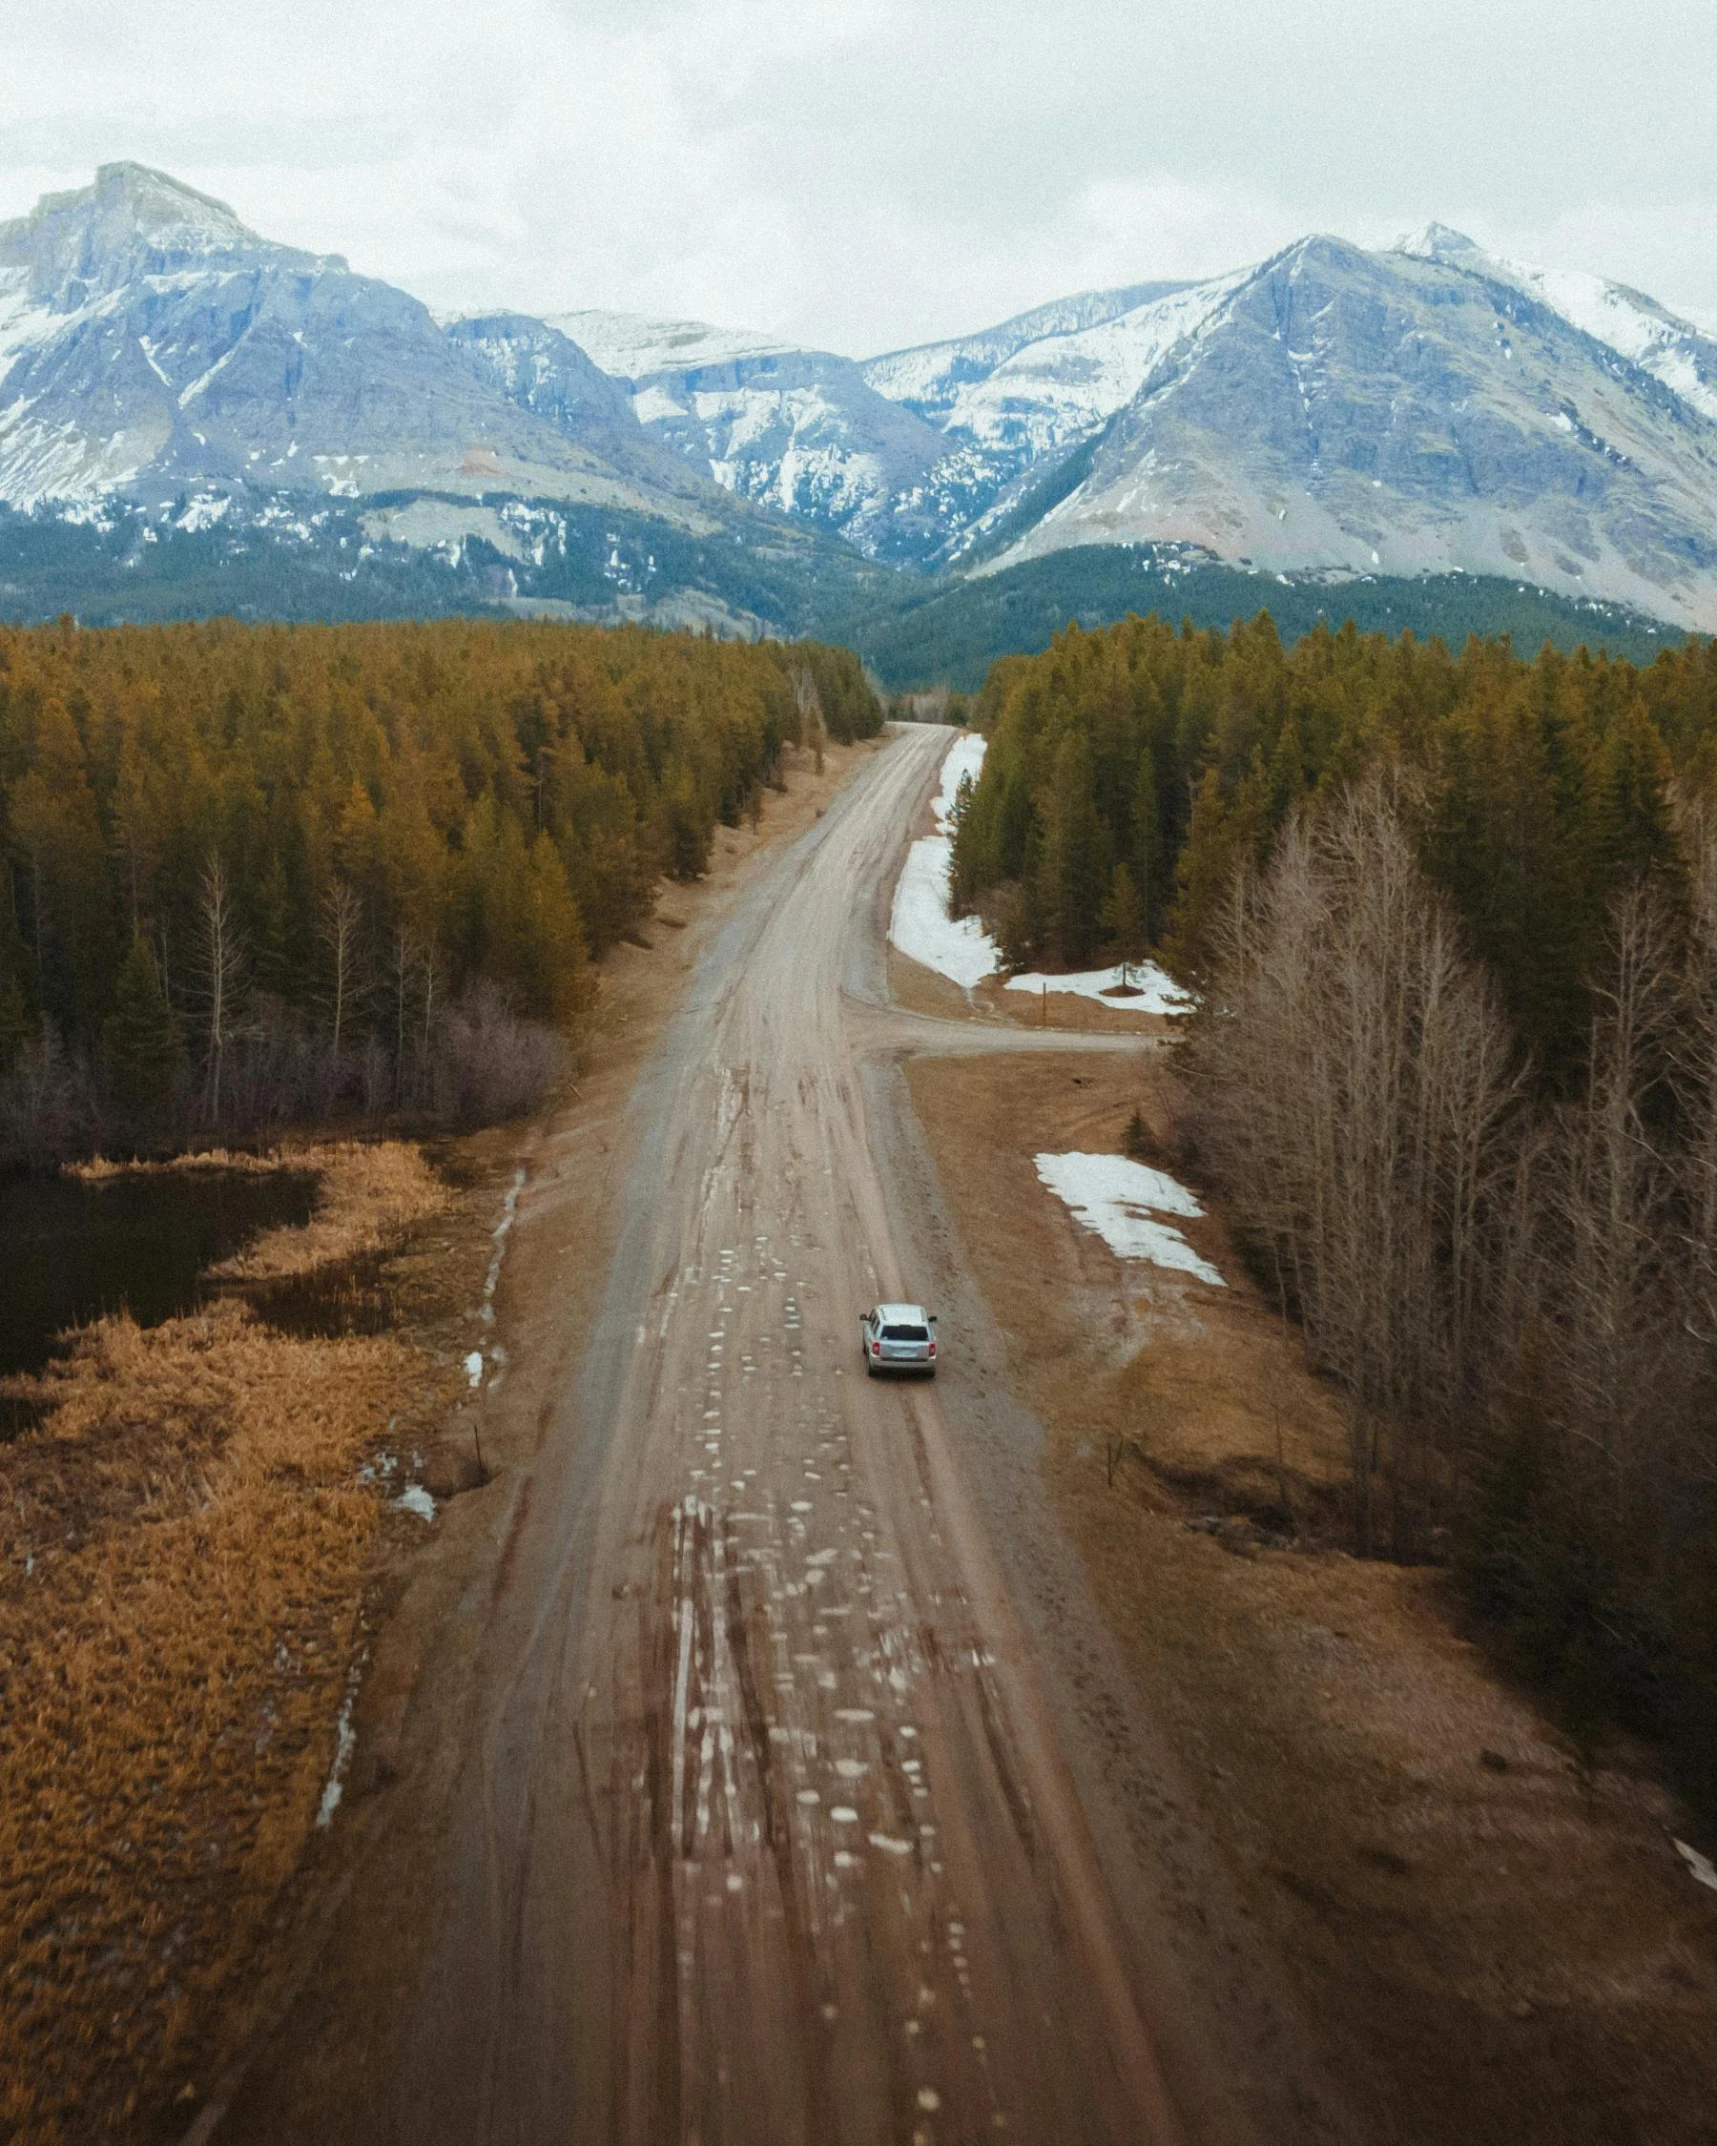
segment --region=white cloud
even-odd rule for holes
[[[312,0],[266,10],[251,0],[66,0],[52,8],[0,12],[0,213],[23,212],[43,189],[85,183],[96,162],[136,155],[226,199],[265,234],[346,256],[442,305],[605,306],[707,316],[859,352],[954,332],[1086,284],[1217,272],[1317,227],[1373,242],[1436,215],[1524,257],[1619,274],[1683,309],[1717,311],[1712,159],[1717,56],[1701,0],[1510,0],[1300,0],[1173,0],[819,0],[492,0],[479,10],[441,0]]]

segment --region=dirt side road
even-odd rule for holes
[[[1140,1048],[1129,1038],[965,1029],[881,1010],[878,909],[948,733],[902,734],[740,901],[632,1096],[632,1164],[607,1292],[569,1381],[546,1394],[542,1446],[493,1522],[501,1536],[492,1596],[465,1605],[471,1700],[440,1842],[415,1870],[396,1869],[398,1941],[383,1994],[339,1965],[364,1932],[338,1931],[325,1968],[217,2135],[245,2139],[737,2141],[1170,2141],[1188,2135],[1161,2081],[1150,1951],[1122,1929],[1034,1664],[952,1450],[937,1387],[867,1381],[856,1341],[860,1305],[913,1289],[875,1157],[893,1145],[887,1091],[864,1067],[922,1048]],[[1246,2137],[1220,2096],[1204,2098],[1192,2136]],[[342,2016],[327,1994],[363,1985],[375,2015]]]

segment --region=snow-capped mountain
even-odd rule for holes
[[[1414,251],[1373,254],[1328,238],[1296,244],[1234,285],[1161,360],[1130,402],[1063,468],[1059,498],[1041,497],[994,563],[1012,563],[1077,544],[1177,540],[1259,568],[1513,575],[1561,592],[1623,601],[1687,625],[1717,626],[1717,425],[1661,379],[1521,287]]]
[[[1158,282],[1105,290],[1088,291],[1038,307],[971,336],[901,350],[867,361],[863,369],[870,384],[892,399],[905,402],[935,424],[946,425],[963,390],[983,381],[1017,354],[1036,346],[1042,350],[1062,339],[1074,337],[1187,287],[1184,283]]]
[[[1717,626],[1717,341],[1639,293],[1592,276],[1520,266],[1437,224],[1383,253],[1311,238],[1258,266],[1206,281],[1078,293],[971,336],[861,361],[696,321],[585,311],[545,320],[510,311],[439,322],[417,299],[344,263],[263,240],[224,206],[138,164],[115,164],[0,230],[0,511],[102,528],[128,573],[141,558],[120,526],[278,530],[329,550],[327,573],[351,580],[333,550],[448,559],[503,602],[589,607],[598,585],[645,616],[716,601],[753,622],[804,615],[800,585],[886,602],[884,566],[983,572],[1082,546],[1155,545],[1274,574],[1489,574],[1707,629]]]
[[[964,511],[946,531],[942,555],[955,564],[996,524],[1012,514],[1046,469],[1096,433],[1135,396],[1168,351],[1197,336],[1239,278],[1226,278],[1200,284],[1157,284],[1089,294],[1037,310],[965,342],[897,353],[866,365],[866,378],[882,392],[895,394],[939,423],[950,445],[937,473]]]
[[[854,360],[698,322],[587,312],[558,317],[556,324],[629,387],[637,422],[733,495],[836,532],[872,557],[916,563],[936,554],[944,542],[946,511],[930,480],[947,447],[941,433],[903,403],[876,392]]]
[[[645,428],[736,494],[835,531],[873,557],[922,566],[948,562],[1001,510],[1038,463],[1089,436],[1132,396],[1162,354],[1216,304],[1225,285],[1158,284],[1084,293],[1046,305],[969,338],[891,354],[865,363],[705,323],[596,312],[558,316],[554,323],[632,390],[634,412]]]
[[[528,361],[517,333],[479,323],[447,333],[417,300],[379,280],[354,274],[340,257],[308,254],[258,238],[228,208],[135,163],[103,166],[92,187],[44,199],[30,216],[0,228],[0,500],[15,506],[96,499],[117,489],[166,495],[202,484],[343,495],[428,486],[460,493],[494,489],[705,517],[715,492],[653,448],[608,380],[539,323]]]
[[[1717,340],[1641,293],[1584,271],[1543,269],[1514,263],[1492,254],[1448,226],[1434,222],[1401,242],[1398,251],[1438,262],[1522,290],[1659,379],[1704,416],[1717,422]]]
[[[859,369],[864,384],[939,434],[939,450],[920,435],[887,437],[841,360],[691,323],[590,324],[586,339],[599,360],[622,347],[638,415],[650,430],[745,495],[836,528],[872,555],[926,565],[1011,565],[1079,544],[1172,543],[1269,571],[1417,573],[1459,571],[1527,579],[1563,594],[1629,603],[1683,624],[1717,625],[1717,342],[1641,294],[1584,274],[1520,267],[1435,224],[1386,253],[1312,239],[1259,266],[1207,281],[1082,293],[970,337],[873,358]]]

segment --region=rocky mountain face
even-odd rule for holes
[[[872,557],[926,569],[957,562],[974,535],[1007,506],[1034,468],[1089,435],[1134,393],[1156,359],[1215,299],[1206,288],[1160,283],[1082,294],[1046,305],[969,338],[899,352],[864,363],[702,323],[585,311],[557,321],[596,361],[631,387],[635,414],[646,429],[739,495],[838,532]]]
[[[1434,223],[1402,241],[1398,250],[1519,289],[1657,378],[1704,416],[1717,422],[1717,340],[1641,293],[1584,271],[1542,269],[1513,263],[1490,254],[1450,227]]]
[[[1319,238],[1293,247],[1237,283],[1161,358],[1134,397],[1061,466],[1053,493],[1040,493],[992,552],[1008,564],[1078,544],[1176,540],[1260,569],[1398,574],[1455,571],[1518,578],[1567,594],[1617,599],[1688,626],[1717,627],[1717,425],[1661,376],[1571,320],[1525,285],[1416,251],[1376,254]]]
[[[475,322],[447,333],[417,300],[379,280],[354,274],[340,257],[310,255],[257,238],[227,208],[139,165],[103,166],[91,188],[45,199],[31,216],[0,228],[0,499],[13,506],[94,501],[112,492],[165,497],[203,486],[230,503],[237,494],[281,491],[346,497],[417,487],[462,494],[498,490],[708,519],[718,490],[651,446],[620,392],[568,343],[537,323]]]
[[[1078,295],[965,339],[889,354],[862,365],[699,325],[578,317],[591,353],[628,379],[639,421],[729,489],[839,532],[874,557],[925,567],[989,571],[1082,545],[1172,545],[1261,571],[1332,575],[1462,573],[1519,579],[1567,596],[1628,604],[1685,626],[1717,626],[1717,343],[1641,294],[1587,275],[1531,269],[1497,259],[1446,227],[1434,226],[1382,254],[1314,238],[1259,266],[1202,283],[1145,285]],[[896,405],[918,425],[890,430],[876,402]]]
[[[559,317],[556,323],[630,389],[634,416],[648,433],[738,497],[837,533],[871,557],[914,565],[933,558],[943,548],[949,509],[932,476],[948,452],[943,433],[901,400],[876,391],[854,360],[689,321],[655,321],[631,315],[589,312]]]

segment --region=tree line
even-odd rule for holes
[[[1641,669],[1580,655],[1520,661],[1506,644],[1430,645],[1315,634],[1287,655],[1262,619],[1217,637],[1134,620],[1106,635],[1066,634],[1045,657],[998,668],[979,705],[992,745],[956,836],[957,886],[1020,946],[1078,962],[1118,942],[1116,882],[1135,884],[1163,958],[1202,993],[1185,1049],[1189,1139],[1218,1185],[1255,1272],[1345,1397],[1353,1542],[1362,1552],[1443,1559],[1581,1730],[1619,1716],[1665,1737],[1707,1800],[1717,1787],[1717,646],[1693,643]]]
[[[854,656],[811,644],[746,646],[690,635],[519,622],[249,627],[228,623],[83,631],[69,623],[0,635],[0,1150],[33,1161],[104,1138],[159,1140],[348,1108],[471,1118],[514,1107],[539,1090],[592,999],[591,962],[650,915],[659,879],[702,874],[716,827],[757,812],[788,744],[873,735],[883,716]]]

